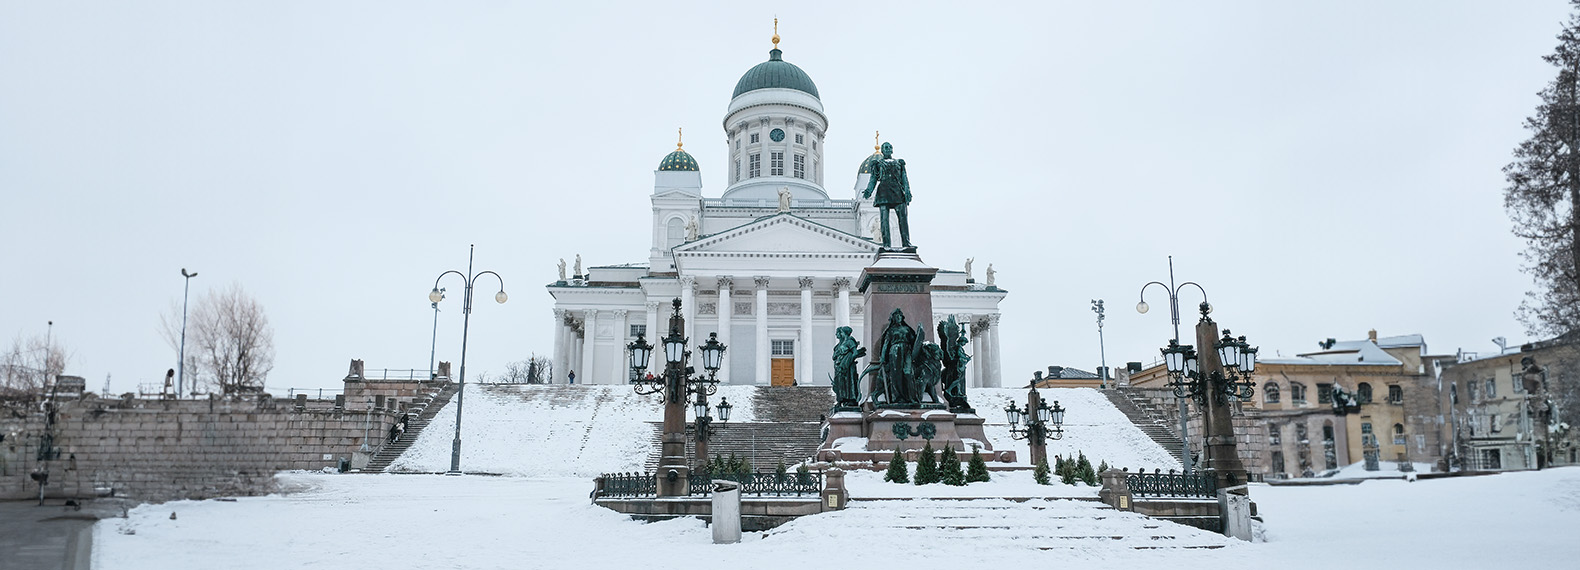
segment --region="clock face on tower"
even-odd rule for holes
[[[775,128],[770,133],[770,139],[775,142],[780,142],[784,140],[785,136],[785,132],[781,129]]]

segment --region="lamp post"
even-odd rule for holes
[[[654,347],[641,335],[627,346],[633,389],[639,394],[661,394],[664,405],[664,418],[657,486],[659,496],[680,496],[688,493],[689,470],[685,455],[685,417],[687,404],[695,405],[702,418],[707,416],[706,397],[716,393],[717,385],[716,375],[727,347],[717,341],[717,333],[710,334],[710,338],[700,349],[706,376],[692,376],[695,370],[687,364],[691,354],[687,347],[688,339],[683,336],[685,320],[681,314],[682,302],[677,298],[672,301],[673,312],[669,322],[669,332],[661,341],[666,367],[663,376],[648,380],[641,372],[647,369]],[[706,447],[704,430],[698,429],[698,456],[705,458]],[[697,395],[696,402],[688,402],[688,395]],[[728,407],[721,409],[721,418],[728,413]],[[699,428],[707,425],[699,420]]]
[[[463,299],[463,340],[460,364],[459,381],[456,397],[457,404],[455,433],[452,445],[451,467],[446,475],[460,475],[461,426],[464,397],[466,356],[469,327],[469,317],[472,311],[474,285],[479,277],[492,274],[500,283],[500,289],[495,296],[496,303],[504,304],[508,297],[503,288],[502,277],[492,271],[472,273],[475,245],[469,247],[469,258],[467,272],[463,273],[453,270],[443,272],[436,279],[434,287],[427,298],[435,305],[444,299],[444,292],[438,286],[439,280],[452,273],[462,277],[465,285]]]
[[[365,454],[372,452],[368,442],[371,417],[374,401],[372,397],[366,398],[366,404],[364,428],[364,436],[360,451]]]
[[[1103,336],[1103,328],[1105,317],[1104,301],[1100,299],[1091,300],[1092,305],[1092,309],[1097,315],[1097,325],[1099,334],[1100,346],[1100,388],[1107,389],[1108,370],[1106,366],[1106,354]]]
[[[431,305],[434,311],[433,328],[430,356],[430,380],[436,380],[434,369],[436,352],[437,324],[437,318],[439,311],[438,302],[443,300],[446,288],[439,288],[439,301],[431,301]]]
[[[183,309],[183,317],[178,355],[178,372],[176,390],[176,399],[181,398],[184,388],[184,345],[187,320],[190,283],[190,279],[197,276],[197,272],[193,272],[189,273],[185,268],[181,268],[181,273],[184,278]]]
[[[1217,325],[1209,316],[1212,307],[1204,301],[1200,306],[1201,318],[1197,325],[1197,342],[1205,346],[1210,343],[1214,349],[1198,353],[1192,345],[1181,345],[1175,340],[1171,340],[1168,347],[1161,350],[1170,378],[1168,385],[1181,403],[1187,398],[1194,399],[1203,412],[1205,468],[1215,471],[1220,489],[1246,482],[1246,471],[1237,453],[1232,423],[1230,400],[1247,401],[1254,395],[1254,370],[1259,349],[1250,347],[1243,336],[1237,338],[1227,329],[1219,339]]]
[[[1150,309],[1144,298],[1146,289],[1154,284],[1164,287],[1169,297],[1172,324],[1174,328],[1174,336],[1170,346],[1177,346],[1179,338],[1179,292],[1186,285],[1193,285],[1201,292],[1203,299],[1202,305],[1210,312],[1210,306],[1206,300],[1206,294],[1199,284],[1188,282],[1175,285],[1172,256],[1169,256],[1169,270],[1170,282],[1166,285],[1158,281],[1153,281],[1144,285],[1140,294],[1140,301],[1136,307],[1138,313],[1145,314]],[[1188,406],[1183,397],[1177,397],[1179,429],[1181,440],[1181,459],[1183,472],[1188,473],[1192,470],[1192,464],[1189,443]]]
[[[1061,440],[1063,436],[1062,424],[1065,411],[1056,400],[1051,408],[1041,397],[1034,385],[1029,392],[1026,408],[1017,408],[1013,402],[1009,403],[1005,410],[1010,425],[1012,438],[1028,441],[1032,465],[1038,465],[1046,460],[1046,440]],[[1020,426],[1024,419],[1025,427]]]

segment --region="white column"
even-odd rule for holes
[[[767,296],[770,278],[763,276],[754,277],[755,291],[755,302],[754,306],[755,326],[755,382],[759,385],[766,385],[770,383],[771,366],[770,342],[768,333],[767,316]]]
[[[551,368],[552,375],[548,379],[549,383],[554,383],[557,376],[564,373],[565,355],[568,345],[565,322],[565,310],[557,308],[552,309],[555,337]]]
[[[645,342],[656,347],[661,346],[661,340],[668,331],[659,329],[660,324],[661,312],[666,304],[656,301],[648,301],[646,305],[647,317],[647,329],[645,337]],[[661,348],[655,354],[656,358],[650,358],[647,372],[656,375],[660,374],[663,360]]]
[[[718,341],[728,347],[731,342],[731,332],[733,312],[733,302],[731,294],[733,282],[730,276],[720,276],[717,281],[719,298],[717,311],[718,321]],[[729,350],[726,350],[717,376],[719,381],[728,384],[730,379],[730,367],[732,360]]]
[[[988,332],[990,337],[989,348],[991,354],[988,367],[989,375],[987,379],[991,387],[1002,387],[1002,379],[1000,366],[1001,360],[1001,354],[999,340],[999,326],[1000,313],[993,313],[988,315],[989,323],[989,328]]]
[[[811,368],[813,297],[813,278],[809,276],[803,276],[798,279],[801,299],[801,318],[799,339],[796,349],[796,376],[798,385],[811,385],[813,377]]]
[[[836,328],[841,327],[850,326],[850,318],[851,314],[850,305],[850,279],[846,277],[835,278],[833,286],[837,294],[837,299],[835,305]]]
[[[581,350],[584,334],[579,332],[575,329],[574,324],[571,324],[568,336],[568,348],[566,366],[565,370],[558,372],[560,378],[568,382],[568,373],[580,370],[582,369]]]
[[[982,387],[980,369],[980,362],[985,356],[981,350],[980,332],[977,327],[972,315],[968,314],[961,314],[956,318],[968,327],[967,332],[970,343],[967,348],[968,353],[973,356],[966,366],[967,386],[973,388]]]
[[[628,330],[628,309],[617,309],[613,311],[615,318],[615,348],[611,351],[613,359],[612,378],[609,384],[623,384],[628,382],[629,369],[625,352],[625,340]]]
[[[597,383],[594,377],[595,365],[597,320],[598,310],[594,309],[584,310],[584,336],[580,371],[577,374],[579,382],[589,384]]]
[[[684,327],[683,336],[694,342],[698,340],[693,334],[696,314],[695,299],[695,291],[696,277],[687,275],[679,278],[681,286],[682,312],[684,319]]]

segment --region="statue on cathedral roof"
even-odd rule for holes
[[[912,199],[907,177],[904,159],[893,159],[893,146],[886,142],[881,145],[882,159],[874,162],[869,183],[863,193],[863,199],[872,198],[880,213],[882,241],[883,246],[891,249],[895,247],[889,221],[889,213],[892,209],[897,215],[900,235],[900,248],[914,250],[914,246],[910,243],[907,208]]]

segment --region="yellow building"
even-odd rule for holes
[[[1434,376],[1428,373],[1426,346],[1421,334],[1379,338],[1373,330],[1366,340],[1321,342],[1321,350],[1289,357],[1261,354],[1254,378],[1257,392],[1251,401],[1236,404],[1235,431],[1248,470],[1268,478],[1303,477],[1365,461],[1387,471],[1399,469],[1402,462],[1436,464],[1446,451],[1437,427],[1438,397]],[[1154,397],[1164,390],[1169,377],[1159,363],[1129,377],[1130,385]],[[1336,391],[1349,395],[1355,404],[1338,414],[1333,403]],[[1198,417],[1191,426],[1194,445],[1199,446],[1200,422]]]

